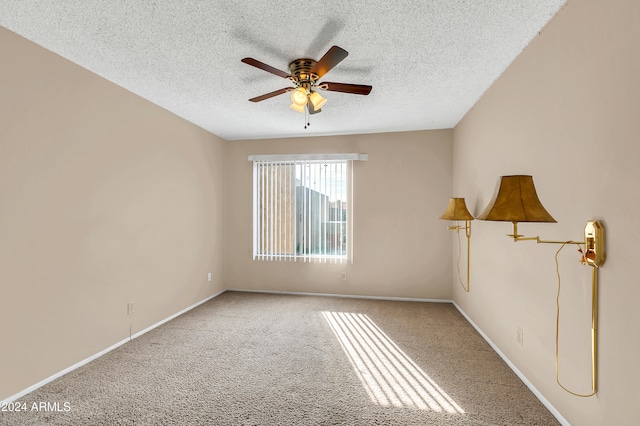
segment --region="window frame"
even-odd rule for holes
[[[253,179],[252,184],[253,188],[252,211],[252,248],[253,260],[270,261],[295,261],[322,263],[353,263],[353,215],[354,209],[353,198],[353,161],[368,161],[368,154],[349,153],[347,154],[295,154],[273,155],[249,155],[248,160],[253,163]],[[295,167],[302,164],[336,163],[337,162],[346,162],[346,195],[347,207],[346,232],[346,253],[342,255],[329,254],[297,253],[298,249],[294,247],[293,254],[273,253],[273,250],[265,252],[260,251],[260,215],[262,211],[260,207],[260,196],[261,192],[259,186],[261,182],[259,176],[262,167],[271,165],[275,166],[293,165],[295,174]],[[285,223],[285,233],[287,228],[295,229],[298,225],[296,213],[292,217],[293,223]],[[296,179],[294,175],[291,190],[295,196],[296,186]],[[295,236],[292,240],[295,244],[297,240]],[[312,189],[308,186],[304,185],[301,187]]]

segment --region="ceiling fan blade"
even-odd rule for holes
[[[285,88],[281,89],[256,97],[249,99],[249,101],[254,102],[259,102],[270,98],[276,96],[283,94],[292,90],[294,89],[291,87],[287,87],[289,88]]]
[[[348,56],[348,52],[345,50],[337,46],[332,46],[325,54],[315,65],[310,72],[317,74],[319,79],[328,72],[344,59]]]
[[[289,78],[290,74],[273,67],[255,59],[251,58],[245,58],[240,61],[242,62],[255,67],[273,74],[283,78]]]
[[[317,86],[323,90],[339,92],[354,94],[364,95],[368,95],[372,90],[372,86],[364,85],[350,84],[330,82],[324,82]]]

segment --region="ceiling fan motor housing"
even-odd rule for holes
[[[311,69],[316,65],[317,61],[307,58],[301,58],[293,61],[289,64],[289,68],[291,75],[291,80],[299,87],[303,87],[307,89],[311,88],[320,77],[316,74],[311,72]]]

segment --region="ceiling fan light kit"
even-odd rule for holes
[[[319,61],[307,58],[296,59],[289,64],[290,74],[252,58],[243,58],[242,62],[291,81],[295,86],[280,89],[248,100],[252,102],[258,102],[289,92],[292,103],[290,107],[299,112],[307,112],[311,114],[319,113],[327,101],[316,89],[362,95],[368,95],[372,88],[371,86],[354,84],[322,82],[317,81],[344,59],[348,56],[348,52],[337,46],[332,46]]]

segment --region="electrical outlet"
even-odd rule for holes
[[[212,281],[212,274],[210,271],[208,274],[208,281]]]
[[[518,327],[517,328],[517,340],[518,344],[522,346],[523,344],[523,332],[522,328]]]
[[[134,303],[132,302],[128,302],[127,305],[127,314],[129,315],[134,313]]]

